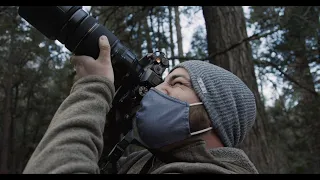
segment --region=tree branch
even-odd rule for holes
[[[304,17],[308,14],[310,10],[313,6],[308,6],[307,11],[306,9],[305,13],[301,16]]]
[[[112,14],[113,15],[119,8],[119,6],[116,6],[116,7],[112,9],[111,13],[108,14],[105,19],[103,23],[103,26],[106,26],[107,21],[108,21]],[[109,10],[105,10],[104,13],[105,13]],[[101,12],[99,16],[102,14]]]
[[[93,7],[92,5],[88,13],[90,15],[92,15]]]
[[[108,10],[109,12],[109,9],[105,9],[96,14],[94,14],[94,17],[98,17],[103,14],[107,12]],[[92,6],[90,10],[91,12],[94,10],[91,10],[95,7]]]
[[[267,61],[264,61],[254,60],[254,63],[258,65],[265,65],[270,66],[276,69],[286,78],[290,81],[292,82],[301,88],[302,88],[308,91],[312,94],[316,96],[317,97],[320,95],[315,91],[303,86],[304,85],[302,85],[297,81],[293,78],[281,70],[275,63]]]
[[[129,26],[130,25],[136,24],[136,22],[137,22],[144,18],[148,15],[150,10],[154,8],[153,6],[143,6],[142,8],[138,10],[138,12],[133,13],[135,14],[131,19],[127,21],[127,25]]]
[[[207,57],[203,58],[195,57],[180,57],[174,56],[167,59],[171,60],[175,59],[184,60],[200,60],[205,61],[203,60],[208,60],[217,56],[225,53],[233,49],[246,42],[247,42],[258,39],[265,37],[274,33],[280,30],[280,28],[276,28],[278,29],[265,33],[261,34],[262,33],[255,34],[242,40],[237,43],[236,43],[225,49],[216,53],[212,54]]]
[[[280,30],[280,28],[278,28],[274,30],[263,34],[255,34],[240,41],[221,51],[209,55],[208,59],[211,59],[217,56],[225,53],[243,44],[244,43],[254,40],[259,39],[263,37],[265,37],[274,33]]]
[[[0,44],[1,47],[9,41],[9,39],[4,39],[6,40],[3,40]]]
[[[0,9],[0,15],[7,13],[6,11],[11,7],[9,6],[1,6]]]
[[[186,57],[174,56],[170,56],[172,57],[167,57],[168,60],[172,60],[176,59],[181,60],[186,60],[184,61],[189,60],[202,60],[200,61],[208,60],[207,56],[206,58],[201,58],[196,56],[192,57]]]

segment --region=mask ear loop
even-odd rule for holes
[[[203,133],[208,131],[212,129],[212,127],[211,127],[198,131],[191,133],[191,136]]]
[[[196,102],[198,103],[189,104],[189,106],[191,106],[202,105],[204,103],[200,102]]]

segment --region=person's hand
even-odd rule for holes
[[[94,58],[87,56],[72,56],[70,60],[73,65],[75,66],[76,72],[76,79],[79,79],[86,76],[91,75],[99,75],[103,76],[107,78],[113,83],[114,83],[114,74],[112,65],[111,61],[111,57],[110,53],[111,49],[109,42],[106,36],[101,36],[99,39],[99,46],[100,50],[99,57],[95,60]]]

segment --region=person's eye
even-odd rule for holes
[[[178,81],[176,82],[175,82],[172,84],[173,86],[178,85],[182,85],[184,84]]]

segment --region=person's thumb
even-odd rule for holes
[[[103,35],[99,39],[99,45],[100,51],[99,56],[97,60],[101,61],[102,62],[106,62],[110,61],[110,50],[111,48],[107,37]]]

